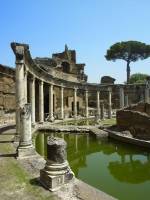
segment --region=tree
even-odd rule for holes
[[[146,45],[145,43],[142,43],[138,41],[126,41],[124,42],[120,42],[116,43],[110,47],[111,48],[107,50],[107,54],[105,55],[105,59],[114,61],[118,59],[121,59],[127,62],[127,83],[129,83],[130,75],[130,63],[133,62],[134,62],[140,59],[142,60],[148,58],[150,55],[150,45]]]
[[[131,84],[138,83],[145,83],[147,79],[147,77],[150,75],[139,73],[134,73],[136,74],[132,74],[129,80],[130,85]]]

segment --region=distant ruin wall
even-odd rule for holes
[[[2,113],[12,112],[15,111],[15,69],[11,68],[6,66],[0,65],[0,115],[2,115]]]

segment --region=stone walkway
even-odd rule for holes
[[[92,187],[77,179],[76,179],[70,184],[63,186],[58,192],[52,193],[41,186],[38,180],[39,173],[39,169],[42,168],[43,162],[40,157],[38,158],[32,158],[20,160],[16,160],[16,149],[12,141],[15,133],[15,129],[0,128],[0,164],[1,162],[0,169],[0,200],[10,200],[8,199],[15,200],[115,200],[112,197]]]

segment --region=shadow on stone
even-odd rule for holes
[[[13,141],[0,141],[0,143],[13,143]]]
[[[1,154],[0,157],[11,157],[16,158],[16,153],[11,153],[13,154]]]
[[[43,188],[43,186],[40,182],[39,179],[41,178],[37,177],[39,178],[34,178],[30,180],[30,184],[34,186],[41,187]]]

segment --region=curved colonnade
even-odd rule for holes
[[[92,84],[84,82],[79,81],[76,77],[73,77],[69,74],[57,71],[51,68],[47,71],[35,63],[30,54],[29,46],[25,44],[15,43],[11,43],[11,46],[16,57],[16,119],[17,133],[19,133],[20,127],[20,109],[27,103],[31,103],[32,112],[31,114],[32,124],[35,124],[35,122],[41,123],[45,121],[45,117],[44,88],[46,84],[48,94],[48,98],[46,103],[48,108],[48,116],[46,120],[53,121],[55,117],[55,100],[54,96],[56,87],[59,92],[59,97],[60,103],[59,105],[60,113],[58,117],[60,119],[64,119],[64,92],[68,90],[72,90],[72,98],[73,102],[72,107],[72,115],[75,119],[78,115],[77,96],[78,98],[77,92],[81,90],[84,97],[84,111],[83,115],[87,118],[89,117],[89,93],[95,93],[96,111],[95,115],[99,118],[104,118],[104,106],[101,100],[101,92],[108,92],[107,106],[108,104],[108,118],[111,118],[112,114],[112,89],[114,85],[110,85]],[[119,107],[122,108],[128,105],[128,95],[124,94],[124,85],[117,85],[119,92]],[[145,92],[145,101],[148,102],[149,100],[149,88],[146,87]],[[38,117],[35,116],[38,115]]]
[[[39,103],[38,108],[39,114],[38,118],[40,123],[44,122],[44,85],[47,84],[49,89],[48,88],[49,94],[49,102],[47,102],[49,105],[49,121],[54,121],[54,100],[53,96],[54,92],[54,87],[58,87],[60,91],[60,114],[59,118],[64,120],[64,90],[72,89],[73,93],[73,102],[74,100],[73,109],[73,115],[76,119],[77,115],[77,91],[81,89],[84,93],[85,99],[85,117],[89,117],[88,104],[88,100],[89,90],[96,93],[97,116],[100,117],[100,91],[105,90],[109,93],[108,104],[109,106],[108,117],[111,118],[111,89],[102,87],[98,84],[92,84],[79,82],[77,78],[73,77],[73,81],[69,79],[70,75],[60,72],[65,75],[65,79],[53,75],[53,73],[49,73],[35,64],[33,60],[30,55],[29,46],[25,44],[13,43],[12,42],[11,46],[13,50],[16,57],[16,122],[18,133],[20,128],[19,129],[20,114],[19,109],[26,103],[31,103],[32,112],[31,117],[33,125],[35,121],[35,114],[37,108],[35,104],[35,97],[37,92],[35,86],[35,82],[39,83],[38,84],[39,95],[38,100]]]

